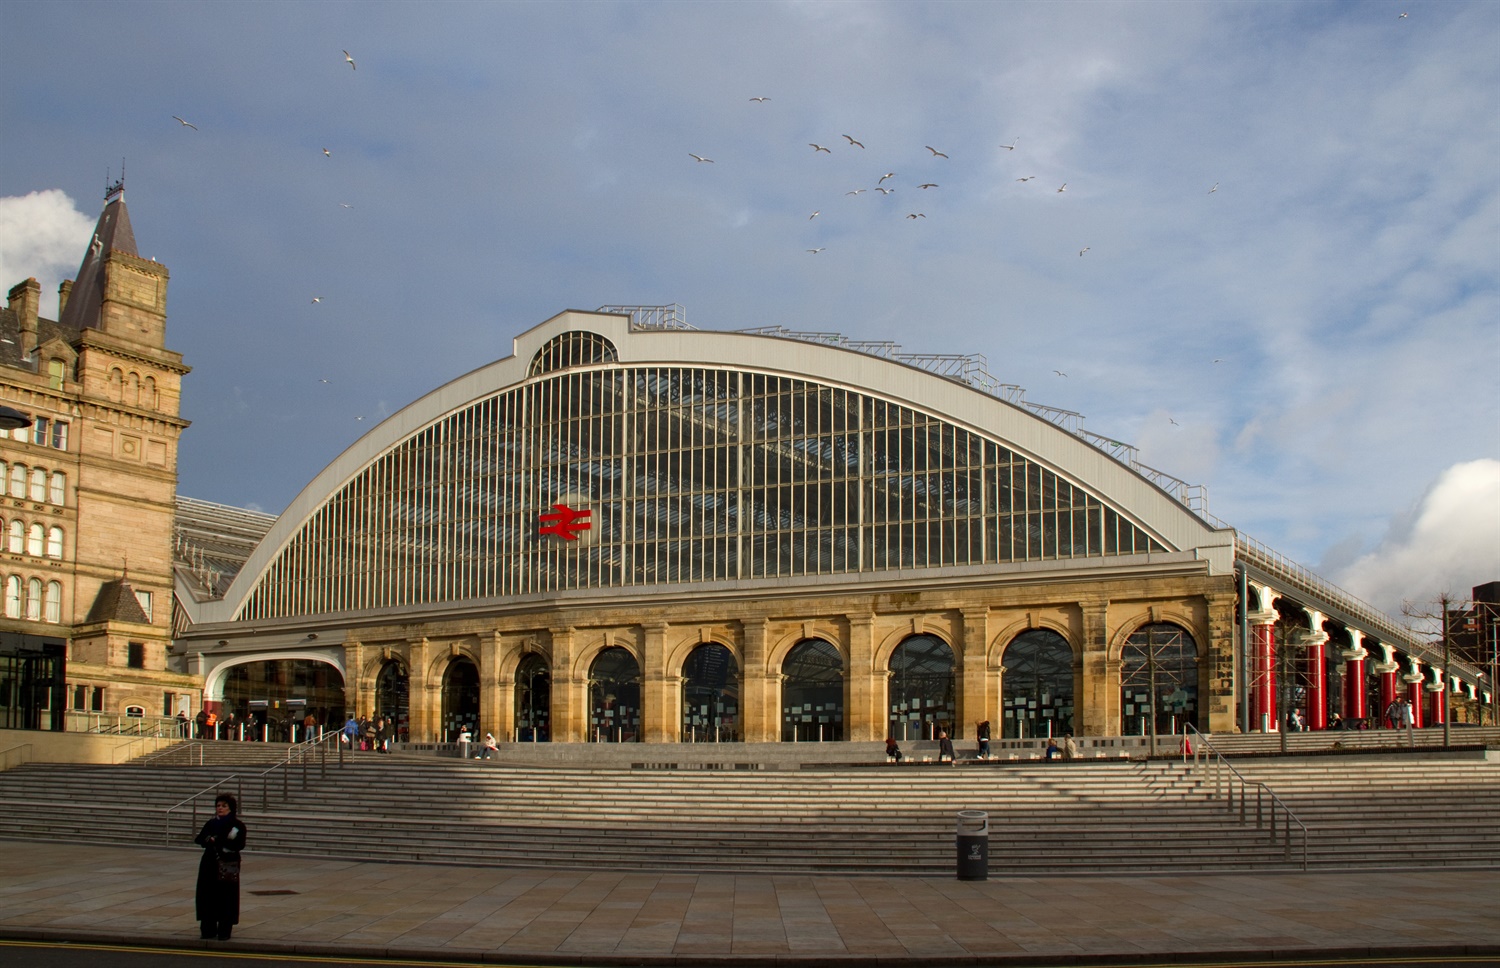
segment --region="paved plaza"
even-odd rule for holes
[[[753,965],[904,964],[927,966],[1121,958],[1315,952],[1330,956],[1500,953],[1500,881],[1491,870],[1136,876],[993,877],[984,883],[932,878],[714,874],[516,869],[377,863],[249,853],[244,864],[241,923],[228,947],[263,952],[565,964]],[[0,840],[0,937],[199,946],[198,926],[192,917],[197,850],[68,845]]]

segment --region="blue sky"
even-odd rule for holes
[[[1028,399],[1086,414],[1088,430],[1138,445],[1143,462],[1208,489],[1211,513],[1382,607],[1500,578],[1500,57],[1500,5],[1489,3],[838,3],[230,4],[14,2],[7,6],[7,55],[0,63],[0,283],[37,275],[48,292],[78,268],[107,175],[127,163],[127,198],[142,253],[170,267],[169,344],[187,357],[180,492],[198,498],[278,512],[327,462],[381,418],[471,368],[509,353],[512,336],[565,308],[680,302],[700,329],[776,325],[899,342],[911,353],[982,353],[996,378],[1026,387]]]

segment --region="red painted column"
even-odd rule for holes
[[[1328,723],[1326,689],[1326,655],[1323,642],[1315,641],[1320,637],[1326,642],[1327,635],[1319,632],[1305,648],[1304,665],[1308,685],[1307,690],[1306,728],[1310,730],[1325,730]]]
[[[1428,695],[1429,705],[1427,722],[1433,725],[1443,725],[1445,712],[1444,691],[1446,685],[1444,681],[1445,673],[1441,670],[1434,670],[1438,675],[1439,683],[1427,683],[1424,687]]]
[[[1369,714],[1365,683],[1365,663],[1368,653],[1362,646],[1363,633],[1353,629],[1348,629],[1352,647],[1341,652],[1339,657],[1344,660],[1343,705],[1341,714],[1346,721],[1346,725],[1353,725],[1354,720],[1363,719]]]
[[[1421,728],[1425,725],[1424,712],[1424,704],[1422,700],[1422,675],[1415,671],[1402,676],[1406,684],[1406,693],[1405,697],[1410,704],[1412,711],[1412,725],[1416,728]],[[1417,669],[1417,660],[1412,660],[1413,669]]]
[[[1276,688],[1276,674],[1274,658],[1275,636],[1275,627],[1273,623],[1252,625],[1254,691],[1251,730],[1274,731],[1277,727]]]
[[[1372,717],[1375,721],[1373,725],[1384,728],[1389,725],[1386,720],[1386,711],[1399,695],[1398,676],[1399,666],[1394,659],[1394,651],[1390,646],[1380,646],[1385,655],[1384,661],[1377,663],[1374,669],[1379,676],[1380,704],[1378,709],[1372,711]]]

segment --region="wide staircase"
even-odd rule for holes
[[[210,810],[214,786],[240,795],[253,849],[361,859],[554,868],[953,875],[955,812],[980,809],[990,816],[991,875],[1289,869],[1316,869],[1496,865],[1500,858],[1500,766],[1479,753],[1354,753],[1301,758],[1245,757],[1232,761],[1247,784],[1226,791],[1222,772],[1194,771],[1183,759],[965,762],[959,769],[946,765],[822,765],[811,769],[655,768],[539,767],[413,754],[350,754],[341,765],[336,747],[266,773],[262,763],[286,758],[288,747],[263,744],[192,744],[122,767],[31,764],[0,774],[0,837],[161,846],[187,844]]]

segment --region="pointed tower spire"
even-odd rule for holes
[[[136,243],[124,199],[124,184],[123,177],[107,186],[104,206],[58,322],[73,329],[97,328],[101,325],[100,314],[106,291],[105,262],[111,254],[120,253],[139,258]]]

